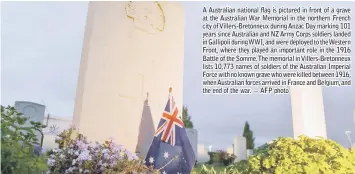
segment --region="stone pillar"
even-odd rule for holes
[[[246,146],[246,138],[242,136],[238,136],[234,138],[234,155],[236,155],[236,162],[238,162],[242,160],[246,160],[247,154],[246,149],[247,151]]]
[[[172,93],[181,114],[182,108],[183,69],[184,47],[184,13],[183,8],[178,2],[139,2],[104,1],[100,2],[90,2],[89,6],[82,53],[73,119],[73,124],[79,132],[87,136],[89,140],[104,141],[111,137],[118,143],[123,145],[129,150],[134,151],[137,145],[139,124],[142,116],[142,107],[147,93],[149,93],[149,103],[153,118],[154,127],[156,127],[166,104],[169,93],[169,87],[173,88]]]
[[[291,101],[292,107],[293,129],[293,133],[295,138],[303,134],[304,135],[312,137],[320,136],[321,137],[327,138],[325,117],[324,110],[323,102],[322,87],[318,86],[306,86],[302,87],[296,86],[291,88]]]

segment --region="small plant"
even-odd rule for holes
[[[242,160],[238,162],[233,165],[228,166],[227,169],[228,173],[231,174],[248,174],[251,172],[248,172],[248,161],[246,160]]]
[[[113,173],[127,174],[136,173],[156,173],[159,172],[144,165],[143,160],[139,159],[136,155],[127,150],[121,145],[116,144],[110,139],[101,144],[97,142],[93,143],[88,142],[86,138],[81,134],[75,134],[75,130],[72,128],[62,132],[62,133],[58,135],[56,142],[58,143],[60,148],[51,150],[48,161],[49,169],[48,173],[63,173],[67,174],[90,173],[100,174]]]
[[[236,158],[237,157],[233,154],[231,154],[225,151],[222,151],[221,154],[221,158],[224,165],[227,166],[234,162],[234,161]]]
[[[42,133],[42,130],[45,126],[40,123],[36,122],[30,122],[28,125],[28,118],[17,112],[15,108],[10,106],[7,107],[1,106],[1,172],[2,174],[33,173],[37,173],[46,170],[47,168],[45,161],[45,156],[41,153],[35,153],[35,149],[40,146],[39,145],[36,132]]]
[[[209,157],[209,161],[207,163],[211,165],[212,164],[214,163],[213,159],[215,152],[208,152]]]
[[[222,150],[219,150],[215,152],[208,152],[209,156],[210,156],[210,158],[208,162],[208,164],[214,164],[223,163],[222,157],[222,153],[226,152]]]
[[[197,174],[245,174],[236,170],[233,170],[226,168],[222,171],[218,172],[212,167],[210,168],[208,168],[204,165],[201,166],[201,171]]]
[[[205,165],[202,165],[201,168],[201,172],[200,170],[199,174],[217,174],[217,173],[212,166],[209,170]]]

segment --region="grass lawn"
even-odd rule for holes
[[[219,172],[224,170],[226,168],[223,164],[219,165],[216,164],[210,165],[205,164],[205,166],[209,169],[211,169],[212,166],[216,172],[219,173]],[[200,172],[201,170],[202,164],[199,164],[193,169],[191,174],[196,174]]]

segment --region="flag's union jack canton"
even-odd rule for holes
[[[194,166],[196,161],[196,157],[193,150],[185,130],[183,122],[178,116],[178,110],[176,106],[175,102],[172,96],[169,96],[169,99],[167,103],[159,124],[154,136],[153,141],[149,149],[146,157],[145,162],[147,166],[153,166],[153,168],[160,170],[162,174],[190,174],[192,169]]]
[[[162,141],[170,144],[173,146],[175,146],[176,138],[175,127],[177,126],[181,128],[185,127],[184,126],[183,121],[176,115],[178,114],[178,110],[175,104],[173,97],[169,97],[169,99],[162,116],[163,125],[162,123],[158,128],[155,133],[155,137],[156,137],[160,136]]]

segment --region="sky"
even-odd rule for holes
[[[69,117],[73,115],[75,97],[85,26],[88,2],[3,2],[1,10],[1,39],[1,105],[13,105],[15,101],[31,101],[46,105],[47,111],[56,116]],[[260,145],[279,136],[293,136],[290,95],[243,95],[221,96],[206,96],[201,93],[201,69],[195,67],[201,67],[200,37],[200,24],[196,21],[200,20],[200,12],[196,9],[201,9],[201,4],[184,2],[185,14],[185,49],[183,102],[188,108],[194,124],[199,133],[199,143],[222,149],[232,146],[233,137],[242,135],[243,128],[245,121],[249,122],[254,133],[256,145]],[[353,117],[353,111],[355,107],[355,86],[338,88],[323,88],[323,94],[328,137],[348,147],[348,142],[344,132],[348,130],[354,132],[352,137],[355,141],[355,127]]]

